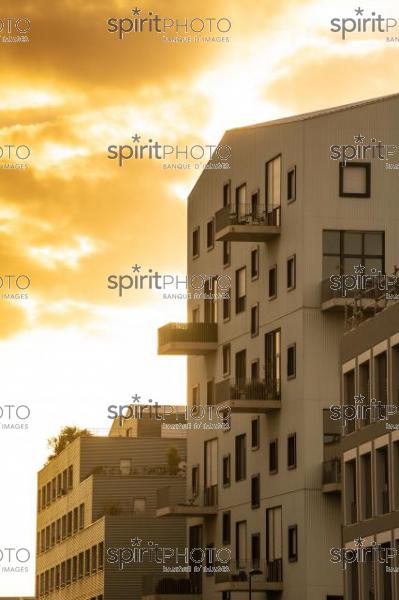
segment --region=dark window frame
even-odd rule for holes
[[[243,266],[236,270],[235,275],[235,310],[236,314],[241,314],[239,313],[245,312],[246,308],[247,290],[247,279],[246,266]],[[244,295],[239,295],[239,289],[240,273],[244,270],[245,280],[245,286]]]
[[[292,470],[297,468],[297,436],[296,432],[292,433],[287,436],[287,469]],[[290,463],[290,443],[292,439],[294,444],[293,447],[294,457],[294,459],[292,463]]]
[[[247,452],[246,433],[235,436],[235,482],[245,481],[247,476],[247,459],[246,454]],[[241,444],[242,440],[243,454],[243,459],[241,463],[241,454],[239,454],[238,449],[239,443]]]
[[[364,264],[367,259],[381,259],[382,265],[382,272],[385,273],[385,259],[386,255],[385,238],[385,231],[377,230],[357,230],[349,229],[345,230],[335,229],[323,229],[322,236],[326,233],[331,232],[339,234],[339,253],[333,252],[324,252],[324,248],[322,248],[322,260],[325,257],[339,257],[339,267],[340,265],[339,274],[342,275],[347,274],[344,270],[345,259],[354,259],[359,260],[359,264]],[[381,236],[382,254],[365,254],[365,234],[378,234]],[[361,253],[345,253],[345,234],[352,233],[361,234]],[[322,265],[323,269],[324,272],[324,265]]]
[[[225,344],[222,348],[222,373],[225,378],[231,374],[231,345],[229,344]],[[228,367],[229,368],[225,369],[225,351],[227,352],[228,360]]]
[[[200,226],[198,226],[193,229],[192,234],[192,257],[193,259],[197,259],[200,255]],[[195,247],[197,244],[197,252],[195,252]]]
[[[277,474],[278,472],[278,466],[279,462],[278,457],[278,438],[269,441],[269,474]],[[272,459],[271,448],[273,445],[275,448],[275,468],[271,468],[272,466],[272,462],[271,457]]]
[[[222,458],[222,477],[223,487],[226,488],[231,486],[231,454],[229,453],[225,454]],[[225,465],[227,465],[226,471],[228,471],[227,477],[225,479]]]
[[[298,529],[297,524],[295,524],[288,526],[288,540],[287,544],[288,556],[288,562],[298,562]]]
[[[251,450],[255,451],[260,449],[260,420],[259,416],[252,419],[251,420]],[[253,424],[256,423],[255,428],[256,426],[256,430],[255,439],[256,443],[254,445],[254,433]]]
[[[286,269],[287,270],[286,275],[286,283],[287,291],[295,290],[296,286],[296,254],[293,254],[287,258]],[[293,266],[292,274],[293,282],[290,282],[290,264],[294,265]]]
[[[250,329],[251,337],[257,337],[259,334],[259,302],[257,302],[251,306],[250,313]],[[254,320],[254,314],[255,316],[255,323]]]
[[[260,473],[258,473],[252,476],[251,477],[251,509],[256,509],[260,508],[261,498],[261,484]],[[256,493],[254,493],[254,483],[257,487],[256,488]],[[255,498],[253,497],[256,496]]]
[[[268,299],[273,301],[276,297],[277,299],[278,290],[278,286],[277,281],[278,275],[277,264],[272,265],[268,270]],[[271,293],[271,274],[274,273],[273,277],[274,285],[274,293]]]
[[[207,222],[206,231],[207,252],[213,249],[215,245],[215,224],[214,219],[211,219],[211,220]]]
[[[296,192],[297,184],[296,186],[297,173],[297,169],[295,164],[294,166],[287,170],[287,203],[291,203],[296,201]],[[291,174],[293,177],[293,186],[290,185],[290,178]],[[291,191],[292,193],[290,196],[290,187],[292,187]]]
[[[231,512],[229,509],[228,511],[224,511],[222,515],[222,545],[230,545],[231,543]],[[226,521],[228,521],[228,526],[226,526]]]
[[[343,198],[347,197],[358,198],[371,198],[371,162],[358,162],[360,161],[352,162],[347,161],[345,162],[339,162],[339,197]],[[366,188],[364,193],[360,192],[344,192],[344,175],[345,169],[350,168],[361,168],[365,169],[366,183]]]
[[[296,364],[296,343],[292,343],[287,346],[287,371],[286,369],[287,376],[287,380],[291,380],[296,378],[296,371],[297,373]],[[293,370],[291,373],[290,368],[290,358],[289,356],[290,352],[293,352]]]
[[[250,259],[250,265],[251,281],[255,281],[255,280],[259,279],[259,246],[256,247],[251,250]],[[253,259],[254,255],[256,257],[254,261]]]

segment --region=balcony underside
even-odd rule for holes
[[[228,581],[223,583],[215,583],[215,592],[249,592],[249,581]],[[251,586],[253,592],[278,591],[283,591],[283,582],[272,582],[260,581],[258,582],[253,578]]]
[[[157,509],[156,514],[157,518],[169,516],[199,517],[208,516],[217,516],[218,511],[216,506],[209,506],[187,505],[181,505],[177,504],[163,507]]]
[[[274,238],[280,234],[280,227],[272,225],[240,224],[242,225],[228,225],[219,231],[217,231],[215,237],[216,241],[230,241],[257,242],[267,241]]]
[[[255,399],[242,399],[238,400],[231,400],[222,402],[217,405],[221,408],[225,406],[230,409],[232,413],[255,413],[262,414],[272,412],[281,409],[281,401],[277,399],[271,400],[261,399],[263,400]]]
[[[340,482],[333,482],[335,483],[331,483],[323,484],[322,488],[322,492],[325,494],[337,494],[341,493],[342,489],[342,483]]]
[[[216,351],[217,349],[217,342],[204,342],[194,341],[190,342],[184,341],[175,341],[171,342],[168,342],[158,346],[158,355],[206,355]]]

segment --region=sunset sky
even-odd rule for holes
[[[1,43],[0,118],[1,145],[27,145],[31,153],[26,170],[0,169],[0,276],[24,274],[30,277],[29,300],[0,300],[0,352],[3,378],[0,404],[26,404],[32,413],[28,432],[0,431],[0,455],[11,457],[2,464],[2,486],[14,495],[0,494],[1,545],[34,547],[35,473],[47,455],[46,440],[66,424],[103,429],[108,427],[107,405],[128,403],[133,393],[165,403],[185,403],[185,357],[156,357],[156,327],[172,320],[185,320],[185,302],[164,300],[155,292],[131,291],[122,298],[107,288],[107,275],[129,273],[133,264],[167,273],[186,273],[186,197],[199,171],[167,171],[155,160],[128,161],[122,169],[106,155],[110,144],[128,144],[135,133],[170,145],[216,144],[226,129],[377,96],[398,92],[398,42],[386,42],[384,34],[352,34],[345,40],[330,31],[331,18],[354,17],[358,3],[340,1],[192,2],[175,1],[137,4],[144,16],[148,11],[172,18],[225,17],[232,22],[228,43],[170,43],[155,33],[129,34],[122,41],[107,31],[106,19],[130,16],[135,5],[119,0],[1,0],[0,17],[29,17],[31,24],[28,43]],[[0,596],[15,593],[27,595],[33,592],[33,560],[28,577],[9,577],[0,587]],[[377,11],[387,17],[397,17],[397,3],[379,1]],[[361,2],[366,17],[375,9],[375,2]]]

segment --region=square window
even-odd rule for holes
[[[227,511],[223,513],[222,522],[222,543],[223,545],[227,545],[231,543],[231,511]]]
[[[214,221],[212,220],[207,223],[207,248],[208,250],[213,248],[214,246]]]
[[[296,257],[294,254],[293,256],[288,258],[287,261],[287,289],[290,290],[294,289],[296,285]]]
[[[230,344],[223,346],[223,375],[225,376],[230,374],[231,353]]]
[[[288,202],[292,202],[296,200],[296,167],[294,167],[288,171],[287,176],[287,200]]]
[[[296,468],[297,464],[297,457],[296,438],[296,434],[292,434],[288,436],[287,445],[287,465],[288,469],[292,469]]]
[[[257,279],[259,276],[259,252],[258,248],[251,250],[251,279]]]
[[[288,527],[288,560],[291,562],[296,562],[298,559],[298,554],[297,531],[297,525],[292,525]]]
[[[237,314],[241,312],[245,311],[246,303],[246,267],[242,267],[236,271],[236,312]]]
[[[200,252],[200,228],[198,227],[193,231],[192,238],[192,252],[193,258],[195,258],[199,256]]]
[[[231,248],[230,243],[229,241],[223,241],[223,266],[225,267],[229,265],[230,265]]]
[[[269,294],[269,299],[274,299],[277,295],[277,265],[275,265],[269,269],[268,278],[269,289],[268,296]]]
[[[260,433],[260,425],[259,416],[251,421],[251,448],[254,450],[259,449]]]
[[[287,377],[288,379],[292,379],[296,377],[296,344],[293,344],[287,347]]]
[[[348,162],[339,164],[339,197],[358,197],[369,198],[371,189],[371,167],[370,163],[360,162]]]
[[[253,337],[258,335],[259,331],[259,304],[257,304],[251,307],[251,336]]]
[[[223,456],[223,486],[226,487],[230,486],[231,480],[231,461],[230,454]]]
[[[260,506],[260,475],[258,474],[251,478],[251,507],[252,509],[259,508]]]
[[[269,442],[269,472],[270,474],[274,474],[278,472],[278,440],[276,439]]]

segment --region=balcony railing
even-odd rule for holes
[[[282,558],[271,561],[267,561],[267,582],[283,582],[283,571]]]
[[[187,500],[177,496],[175,492],[175,488],[171,486],[167,486],[157,489],[157,508],[160,509],[174,505],[177,505],[183,507],[199,507],[203,506],[208,507],[213,507],[218,505],[218,486],[214,485],[199,490],[193,493],[188,495]]]
[[[161,574],[156,575],[144,575],[143,580],[143,596],[164,595],[188,595],[201,594],[201,578],[181,576],[168,577]]]
[[[380,277],[374,276],[373,280],[364,279],[365,288],[361,289],[355,288],[351,289],[345,288],[345,295],[343,289],[331,289],[331,282],[329,278],[322,281],[321,299],[322,303],[332,299],[343,298],[352,299],[360,295],[362,299],[379,300],[383,293],[378,286],[378,281],[379,279],[382,285],[386,277],[383,275]]]
[[[217,383],[215,387],[215,403],[227,402],[231,400],[280,400],[281,396],[280,379],[276,379],[271,381],[251,380],[241,381],[236,382],[227,379]]]
[[[254,206],[250,204],[239,205],[238,211],[235,210],[235,207],[228,205],[216,212],[215,217],[216,232],[220,231],[226,227],[233,225],[265,225],[279,227],[280,223],[281,208],[280,205],[269,206],[261,205]]]
[[[169,323],[158,330],[158,340],[160,346],[171,342],[217,342],[217,323]]]
[[[323,470],[322,481],[323,485],[336,484],[341,483],[342,480],[341,475],[341,460],[337,457],[330,460],[324,461],[323,466]]]
[[[253,575],[253,577],[258,577],[266,581],[267,565],[266,561],[263,559],[253,559],[251,560],[232,560],[224,564],[220,564],[224,570],[216,573],[215,576],[215,583],[238,582],[249,582],[250,571],[260,571],[259,575]]]

